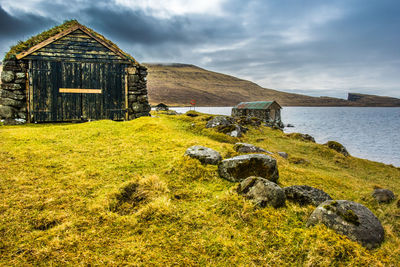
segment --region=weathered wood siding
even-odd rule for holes
[[[44,122],[54,121],[89,120],[107,119],[118,120],[123,120],[126,112],[125,103],[125,71],[126,65],[122,64],[82,63],[39,60],[33,60],[30,72],[32,78],[33,94],[33,107],[32,111],[35,121]],[[101,93],[66,93],[60,92],[60,88],[73,88],[77,89],[82,88],[89,90],[97,90],[101,89]]]
[[[87,62],[119,63],[129,63],[128,61],[115,53],[79,29],[55,41],[27,56],[26,59],[34,59],[58,61]]]

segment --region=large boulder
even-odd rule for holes
[[[272,153],[262,148],[255,146],[251,144],[243,143],[236,143],[234,146],[235,151],[242,153],[254,153],[261,152],[265,153],[272,154]]]
[[[308,205],[310,204],[316,206],[320,205],[323,202],[328,200],[332,200],[332,199],[328,194],[321,190],[316,188],[305,185],[293,185],[295,186],[291,186],[283,188],[284,191],[287,199],[297,203],[301,205]]]
[[[270,205],[276,208],[284,206],[286,198],[283,190],[275,183],[261,177],[251,176],[242,181],[239,185],[237,189],[238,193],[255,202],[258,206],[263,207]]]
[[[366,207],[358,203],[345,200],[328,200],[319,205],[310,216],[307,222],[307,226],[315,225],[321,223],[337,232],[337,233],[345,235],[352,240],[360,243],[365,247],[370,249],[378,247],[384,240],[384,230],[378,218]]]
[[[376,188],[372,194],[372,196],[380,203],[389,203],[395,199],[395,196],[393,192],[387,189],[383,189],[377,188],[377,190]]]
[[[217,165],[222,159],[221,155],[216,151],[210,148],[205,147],[201,146],[193,146],[191,147],[190,147],[186,150],[185,155],[197,159],[201,162],[205,164],[208,164]]]
[[[220,176],[225,179],[234,182],[239,182],[251,176],[256,176],[268,179],[269,180],[275,182],[278,180],[279,176],[277,165],[275,159],[267,155],[263,154],[249,154],[247,155],[242,155],[227,159],[220,162],[218,166],[218,171]]]
[[[330,147],[329,148],[334,150],[344,155],[344,156],[348,156],[350,155],[345,147],[341,144],[335,141],[329,141],[323,145]]]

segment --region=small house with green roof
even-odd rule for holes
[[[265,122],[271,123],[275,123],[279,125],[281,124],[281,114],[280,110],[283,108],[275,101],[259,101],[255,102],[242,102],[232,108],[232,116],[236,116],[239,117],[243,116],[248,117],[255,117]]]
[[[73,19],[31,38],[24,42],[19,42],[7,53],[3,62],[3,70],[1,74],[0,107],[0,119],[7,123],[24,122],[48,122],[107,119],[116,120],[128,120],[143,116],[148,116],[151,108],[148,102],[146,83],[147,69],[136,61],[132,56],[122,50],[115,44],[101,35],[74,20]]]

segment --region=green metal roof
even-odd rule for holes
[[[258,101],[254,102],[241,102],[234,108],[241,109],[267,109],[276,101]],[[279,103],[278,106],[280,106]]]

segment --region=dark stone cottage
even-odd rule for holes
[[[232,108],[232,116],[236,116],[239,117],[243,116],[248,117],[255,117],[267,123],[274,123],[280,125],[281,123],[281,115],[280,110],[283,108],[275,101],[259,101],[255,102],[241,102],[236,106]]]
[[[80,24],[75,20],[71,20],[16,45],[9,51],[3,62],[3,70],[1,74],[0,105],[0,119],[6,123],[12,124],[27,122],[46,122],[107,119],[116,120],[129,120],[143,116],[148,116],[151,108],[148,102],[146,83],[147,69],[113,43],[94,31]]]

